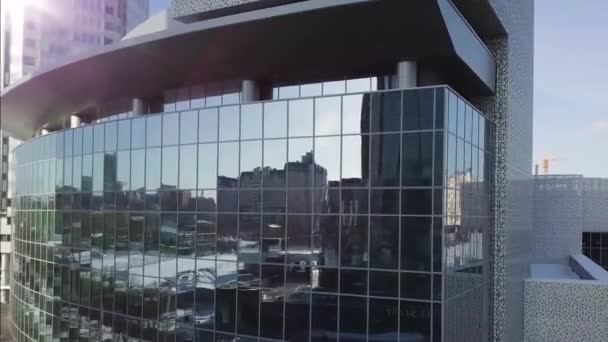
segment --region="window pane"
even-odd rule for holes
[[[146,149],[146,190],[155,190],[160,188],[161,182],[161,152],[160,148]]]
[[[105,124],[105,150],[108,151],[112,151],[116,150],[117,144],[117,126],[116,122],[110,122]]]
[[[146,138],[146,147],[161,146],[161,132],[162,134],[161,127],[162,117],[158,115],[154,116],[147,117]]]
[[[287,139],[280,139],[276,140],[264,140],[264,160],[263,164],[264,168],[264,187],[268,188],[285,187],[285,172],[280,172],[285,169],[287,154]]]
[[[401,306],[401,310],[404,314],[400,315],[400,341],[406,341],[411,336],[420,336],[421,340],[428,341],[430,338],[431,318],[430,311],[430,303],[412,302],[402,300],[400,304]]]
[[[198,126],[198,111],[189,111],[187,112],[182,112],[180,115],[180,128],[179,135],[181,144],[186,144],[193,143],[197,142]]]
[[[161,115],[163,127],[162,132],[163,136],[162,138],[163,146],[169,145],[173,145],[178,144],[179,130],[179,117],[178,113],[174,113],[170,114],[165,114]]]
[[[402,92],[387,92],[383,93],[379,93],[373,94],[372,101],[372,111],[371,126],[373,132],[382,132],[399,131],[401,126],[401,96]]]
[[[83,154],[87,154],[92,152],[93,140],[93,130],[92,126],[87,126],[83,128]]]
[[[287,101],[281,101],[279,102],[269,102],[264,104],[264,138],[286,137],[287,133]]]
[[[399,247],[399,217],[379,216],[372,216],[370,223],[370,266],[374,268],[395,269],[398,267]]]
[[[325,169],[326,173],[319,172],[315,174],[315,185],[318,187],[327,186],[327,182],[332,181],[340,181],[340,137],[324,137],[322,138],[315,138],[315,163],[319,166]]]
[[[258,141],[247,141],[241,142],[240,175],[240,187],[244,188],[259,187],[261,186],[261,174],[260,170],[262,163],[262,143],[259,139]]]
[[[342,116],[343,130],[343,134],[348,134],[369,133],[369,95],[351,95],[343,97],[343,118]]]
[[[426,133],[411,133],[403,134],[403,162],[404,166],[402,170],[402,186],[432,186],[433,156],[433,132]]]
[[[371,84],[369,76],[365,78],[353,79],[346,80],[346,92],[348,93],[363,92],[370,91]]]
[[[339,80],[337,81],[323,82],[323,95],[329,95],[344,94],[346,91],[345,86],[346,88],[346,82],[343,80]]]
[[[313,138],[301,138],[299,139],[289,139],[288,146],[288,165],[287,163],[288,171],[288,187],[311,187],[312,183],[313,165]]]
[[[250,104],[248,105],[243,105],[241,108],[241,139],[261,139],[262,135],[262,104]]]
[[[130,151],[119,151],[117,154],[117,191],[121,191],[130,189]]]
[[[344,136],[342,143],[342,181],[345,183],[348,178],[348,186],[365,186],[367,181],[362,178],[368,175],[368,170],[363,170],[370,164],[366,161],[362,163],[362,158],[366,158],[370,156],[367,147],[369,140],[369,136],[358,136]]]
[[[82,141],[83,129],[79,128],[74,130],[73,141],[73,156],[77,156],[82,154]],[[43,142],[41,141],[37,143],[41,144]]]
[[[226,178],[222,180],[222,184],[218,185],[221,187],[236,187],[236,183],[239,175],[239,142],[231,142],[229,143],[223,143],[219,144],[219,156],[218,173],[218,177],[222,177]]]
[[[146,118],[137,118],[132,120],[131,129],[131,148],[135,149],[136,148],[141,148],[145,147],[146,127]]]
[[[369,311],[368,330],[369,342],[376,342],[389,340],[396,341],[398,340],[398,315],[393,314],[394,312],[398,312],[398,301],[394,300],[378,299],[372,298],[369,302]]]
[[[188,145],[186,146],[180,146],[180,153],[179,157],[180,161],[179,173],[179,189],[196,189],[197,165],[197,145]]]
[[[351,339],[345,338],[347,339],[341,338],[341,341],[366,341],[367,319],[367,302],[366,298],[344,296],[340,296],[340,332],[341,336],[352,336]]]
[[[104,124],[98,124],[94,126],[94,152],[100,152],[104,151],[104,139],[105,135],[104,130]]]
[[[131,156],[131,183],[130,190],[137,190],[144,189],[145,171],[145,150],[133,150]]]
[[[161,189],[166,190],[175,189],[177,188],[178,174],[178,148],[174,146],[172,147],[162,147],[162,178]]]
[[[381,135],[372,135],[371,158],[371,166],[372,186],[398,186],[400,177],[400,134],[385,134]]]
[[[335,135],[341,133],[341,97],[330,97],[328,98],[321,98],[315,99],[315,136],[324,135]]]
[[[434,111],[434,89],[423,89],[419,90],[411,90],[403,92],[403,129],[407,131],[410,130],[420,130],[433,129]]]
[[[341,238],[341,265],[349,267],[367,267],[368,259],[368,222],[367,217],[363,216],[361,217],[357,217],[356,220],[349,220],[349,217],[342,217]]]
[[[289,101],[289,137],[304,136],[313,136],[313,99],[306,99],[304,100],[295,100]]]
[[[239,106],[230,106],[228,107],[221,107],[219,113],[219,137],[220,141],[233,140],[239,140]]]
[[[322,95],[322,83],[314,83],[310,84],[305,84],[300,86],[300,96],[303,97],[319,96]]]
[[[118,121],[118,149],[122,150],[127,149],[129,149],[131,145],[131,120],[120,120],[122,121]]]
[[[337,296],[331,295],[312,294],[311,317],[312,318],[311,325],[311,341],[316,342],[322,342],[336,341],[337,331],[337,319],[338,315],[337,310],[338,307],[337,302]]]
[[[430,271],[431,255],[431,219],[426,217],[403,217],[401,224],[401,269],[407,270],[426,271]]]
[[[199,111],[199,142],[208,142],[217,141],[218,133],[218,108],[213,108],[211,109],[204,109]]]
[[[93,191],[103,191],[104,173],[104,153],[97,153],[93,155]]]
[[[217,184],[217,144],[199,144],[198,159],[198,188],[203,189],[207,188],[212,189],[216,188]]]

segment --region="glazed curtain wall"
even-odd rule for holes
[[[122,119],[58,132],[31,140],[16,150],[18,168],[13,286],[13,323],[18,341],[87,340],[203,341],[262,340],[317,341],[346,340],[441,341],[443,303],[484,289],[487,272],[486,241],[491,193],[489,167],[492,125],[449,88],[439,87],[239,104]]]

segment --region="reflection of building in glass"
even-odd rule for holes
[[[222,15],[252,8],[247,6],[182,17],[182,1],[175,1],[175,15],[184,25],[156,32],[148,21],[135,36],[90,57],[35,76],[2,94],[3,128],[30,140],[17,149],[16,225],[12,324],[17,339],[55,339],[215,341],[253,340],[307,342],[349,340],[374,341],[485,341],[502,330],[503,272],[496,266],[504,259],[490,239],[504,231],[506,223],[495,219],[493,210],[505,205],[493,194],[499,181],[495,154],[506,146],[497,146],[495,123],[512,117],[493,108],[510,108],[496,88],[502,69],[478,35],[507,38],[493,8],[483,7],[493,25],[468,24],[464,18],[477,19],[465,8],[443,0],[423,2],[381,1],[327,6],[316,2],[284,3],[266,9],[261,1],[249,14],[231,16],[231,25],[225,26]],[[78,78],[85,64],[98,81]],[[209,31],[206,20],[217,15],[216,27]],[[469,101],[481,98],[484,112]],[[379,44],[378,39],[412,44]],[[40,94],[24,102],[21,94]],[[337,21],[347,26],[335,31]],[[43,87],[52,82],[57,89]]]

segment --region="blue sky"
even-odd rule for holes
[[[535,17],[535,45],[534,162],[539,163],[546,155],[554,158],[550,167],[550,173],[575,173],[587,176],[608,177],[608,19],[608,0],[536,0]],[[151,15],[169,6],[170,0],[151,0]]]
[[[535,161],[542,159],[545,154],[552,154],[556,159],[550,167],[550,173],[577,173],[587,176],[608,177],[608,21],[606,16],[608,12],[608,1],[604,0],[536,0],[535,55],[535,80],[534,157]]]
[[[168,8],[171,0],[150,0],[150,15],[154,15],[155,14],[161,10]]]

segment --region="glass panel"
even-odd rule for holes
[[[368,172],[367,168],[369,164],[366,159],[363,163],[362,158],[369,158],[369,152],[367,146],[369,142],[369,136],[360,136],[344,136],[342,140],[342,182],[348,183],[342,186],[366,186],[368,180],[363,178],[367,176]]]
[[[245,141],[241,142],[240,175],[240,188],[255,188],[261,186],[261,176],[262,156],[262,141]]]
[[[339,80],[337,81],[323,82],[323,95],[330,95],[343,94],[346,92],[345,88],[347,83],[343,80]]]
[[[313,83],[311,84],[304,84],[300,86],[300,96],[303,97],[319,96],[322,95],[322,84],[320,83]]]
[[[431,221],[430,217],[402,217],[401,228],[401,269],[407,270],[430,271],[431,255]]]
[[[104,153],[97,153],[93,155],[93,191],[103,191],[104,175]]]
[[[327,98],[319,98],[315,99],[315,136],[326,135],[335,135],[341,133],[341,97],[329,97]]]
[[[233,140],[239,140],[239,106],[230,106],[228,107],[221,107],[219,113],[219,137],[220,141]]]
[[[117,154],[117,191],[122,191],[130,189],[130,151],[119,151]]]
[[[146,190],[156,190],[160,188],[161,184],[161,149],[159,148],[146,149]]]
[[[270,188],[285,187],[285,172],[284,172],[287,154],[287,139],[280,139],[278,140],[264,140],[264,177],[263,181],[266,188]]]
[[[338,307],[337,302],[337,296],[331,295],[312,294],[311,317],[312,318],[311,325],[311,342],[322,342],[337,341],[337,319],[338,315],[337,310]]]
[[[340,296],[340,341],[355,341],[359,340],[366,341],[367,319],[367,302],[366,298],[344,296]],[[349,338],[343,338],[347,336],[353,336]]]
[[[116,122],[110,122],[105,124],[105,150],[108,151],[112,151],[116,150],[117,144],[117,126]]]
[[[180,162],[179,167],[179,189],[196,189],[197,173],[197,145],[188,145],[186,146],[180,146],[180,153],[179,158]]]
[[[94,126],[94,147],[93,151],[96,152],[100,152],[104,151],[104,135],[105,137],[104,130],[104,124],[98,124]]]
[[[449,132],[453,134],[457,134],[458,129],[457,125],[458,117],[458,99],[456,95],[452,92],[448,90],[448,128]]]
[[[402,208],[401,213],[407,215],[432,215],[432,190],[428,189],[410,189],[402,191],[401,206]]]
[[[120,150],[129,149],[131,145],[131,120],[122,120],[118,122],[118,149]]]
[[[401,298],[415,299],[430,300],[431,284],[431,274],[405,273],[401,273]]]
[[[135,149],[136,148],[141,148],[145,147],[146,139],[146,118],[137,118],[132,120],[131,131],[131,148]]]
[[[162,175],[161,190],[167,190],[176,189],[178,184],[178,147],[172,146],[174,147],[162,147]]]
[[[262,139],[262,111],[263,107],[262,104],[250,104],[248,105],[243,105],[241,108],[241,139]]]
[[[287,101],[280,101],[278,102],[269,102],[264,104],[264,138],[270,138],[287,137]]]
[[[83,128],[83,154],[88,154],[92,152],[93,142],[93,130],[92,126],[87,126]]]
[[[300,139],[289,139],[288,144],[288,162],[287,166],[288,170],[288,187],[311,187],[312,183],[313,165],[313,138],[302,138]]]
[[[197,143],[198,127],[198,111],[189,111],[187,112],[182,112],[180,115],[180,128],[179,133],[180,143],[182,144]]]
[[[83,129],[79,128],[74,130],[73,141],[73,156],[77,156],[82,154],[82,139]],[[42,146],[42,139],[41,141],[37,143],[40,144],[44,149],[44,146]],[[47,156],[43,156],[44,159]]]
[[[398,267],[399,247],[399,217],[372,216],[370,223],[370,264],[372,268],[395,269]]]
[[[359,95],[343,96],[343,115],[342,119],[343,129],[343,134],[350,134],[369,133],[369,122],[370,118],[369,113],[369,95]]]
[[[398,312],[398,301],[393,300],[379,299],[372,298],[369,302],[368,338],[368,342],[393,341],[398,341],[398,316],[393,313]]]
[[[219,187],[236,187],[239,174],[239,142],[231,142],[229,143],[219,143],[218,172],[218,177],[220,182]]]
[[[365,77],[367,78],[351,79],[347,80],[346,83],[346,92],[349,93],[362,92],[366,92],[371,90],[371,86],[370,77]]]
[[[430,340],[431,317],[430,312],[430,303],[425,303],[405,301],[402,300],[400,304],[401,309],[400,322],[400,341],[407,341],[412,336],[420,336],[421,340],[426,341]]]
[[[433,129],[434,99],[434,89],[425,89],[405,91],[403,93],[403,128],[405,131],[414,130],[420,130]]]
[[[179,130],[179,113],[173,113],[171,114],[164,114],[160,117],[162,117],[162,126],[163,124],[162,132],[163,136],[162,137],[162,141],[164,146],[169,145],[173,145],[178,144]]]
[[[300,96],[299,93],[299,86],[295,85],[293,86],[287,86],[279,87],[279,98],[281,99],[285,99],[296,98]]]
[[[213,189],[217,187],[217,144],[199,144],[198,147],[198,187],[202,189],[209,188]]]
[[[217,107],[212,109],[204,109],[199,111],[199,142],[210,142],[217,141],[218,135],[218,111]]]
[[[401,96],[402,92],[386,92],[384,93],[376,93],[372,95],[372,110],[371,127],[373,132],[384,132],[399,131],[401,126]]]
[[[400,177],[400,134],[385,134],[381,135],[372,135],[371,155],[371,166],[372,186],[398,186]]]
[[[131,177],[130,190],[144,190],[145,172],[145,150],[133,150],[131,156]]]
[[[325,137],[323,138],[315,138],[315,162],[319,167],[323,168],[325,172],[321,171],[315,174],[315,186],[320,187],[327,186],[327,182],[336,181],[340,181],[340,137]]]
[[[304,100],[297,100],[289,101],[289,137],[304,136],[313,136],[313,112],[314,108],[312,99],[306,99]]]
[[[411,133],[403,134],[403,145],[402,150],[403,156],[402,183],[403,186],[432,186],[433,158],[433,132],[426,133]]]
[[[162,117],[157,115],[155,116],[151,116],[147,118],[146,133],[146,147],[161,146],[161,132],[162,134],[161,127]]]

